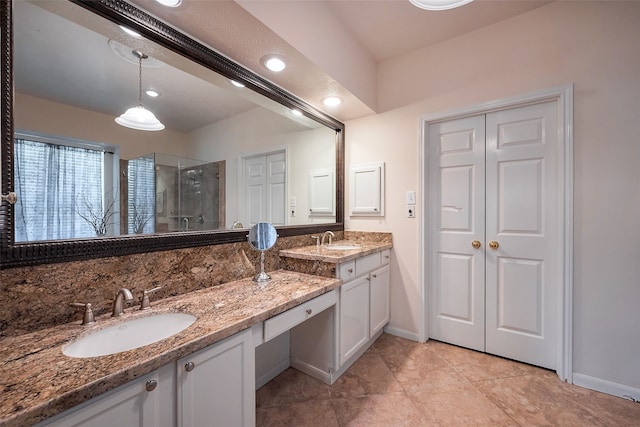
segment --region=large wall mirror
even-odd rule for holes
[[[246,229],[263,220],[275,224],[281,237],[343,228],[344,125],[293,96],[125,2],[113,0],[90,2],[59,0],[2,0],[2,193],[16,192],[17,204],[2,203],[0,218],[2,268],[204,245],[245,241]],[[117,123],[115,119],[131,108],[153,112],[163,130],[137,130]]]

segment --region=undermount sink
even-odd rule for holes
[[[63,354],[70,357],[79,358],[95,357],[113,354],[145,346],[169,337],[182,331],[195,322],[196,316],[184,313],[163,313],[144,317],[129,319],[103,329],[98,330],[83,337],[63,348]]]
[[[360,245],[350,244],[330,244],[325,247],[326,249],[331,250],[349,250],[360,249],[361,247]]]

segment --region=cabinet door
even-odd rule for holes
[[[103,427],[122,426],[133,427],[137,426],[144,427],[172,426],[174,422],[174,400],[171,394],[174,385],[173,376],[173,363],[160,369],[90,400],[62,414],[38,424],[38,427],[45,426],[68,427],[80,426],[91,427]]]
[[[349,214],[352,216],[384,216],[384,162],[376,162],[376,163],[357,165],[350,165],[350,209]]]
[[[389,267],[388,265],[372,272],[370,276],[370,323],[370,336],[374,335],[384,327],[389,322]]]
[[[190,427],[211,426],[253,426],[255,422],[255,361],[251,330],[247,329],[224,340],[177,361],[177,398],[178,426]]]
[[[340,361],[341,365],[351,357],[369,339],[369,277],[365,276],[343,285],[341,288],[340,313]]]

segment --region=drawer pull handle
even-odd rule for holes
[[[156,380],[148,380],[145,385],[146,391],[150,392],[156,389],[157,385],[158,384]]]
[[[195,364],[193,362],[189,362],[185,364],[185,369],[187,372],[191,372],[195,367]]]
[[[312,314],[312,310],[313,309],[310,308],[306,309],[306,313],[307,315],[311,315]]]

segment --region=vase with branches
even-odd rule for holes
[[[86,197],[87,196],[83,194],[79,196],[81,207],[76,207],[76,213],[91,226],[98,237],[107,235],[109,227],[112,223],[112,219],[115,214],[115,209],[116,197],[111,197],[107,198],[108,202],[95,206],[93,202]]]
[[[131,220],[131,226],[132,230],[135,234],[139,234],[143,233],[146,225],[153,219],[153,215],[149,213],[146,206],[139,206],[135,202],[132,207],[132,211],[130,216]]]

